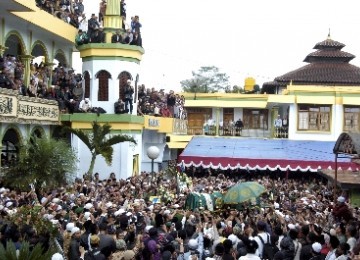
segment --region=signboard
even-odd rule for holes
[[[3,122],[12,121],[10,122],[32,123],[37,121],[41,124],[48,123],[59,123],[59,109],[58,105],[56,101],[44,99],[27,97],[18,95],[17,91],[4,89],[0,89],[0,117]]]
[[[17,100],[16,96],[13,96],[4,94],[0,94],[0,115],[7,117],[14,117],[16,116]]]

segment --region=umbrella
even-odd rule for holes
[[[244,183],[239,183],[231,187],[227,192],[224,197],[224,204],[236,204],[244,202],[250,200],[250,199],[259,197],[260,195],[266,191],[265,187],[256,182],[242,182]]]

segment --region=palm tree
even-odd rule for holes
[[[17,251],[15,246],[13,242],[9,241],[6,244],[6,248],[1,242],[0,245],[0,259],[15,260],[21,259],[34,260],[46,260],[50,259],[52,255],[56,252],[53,248],[46,250],[43,249],[41,243],[37,243],[33,249],[30,248],[29,242],[23,242],[18,252]]]
[[[115,135],[107,137],[111,131],[111,126],[107,123],[102,126],[96,122],[92,122],[92,131],[88,131],[80,129],[74,129],[67,127],[66,130],[77,136],[89,149],[91,154],[91,161],[89,169],[87,173],[91,178],[92,176],[96,158],[99,154],[103,156],[107,164],[110,165],[112,164],[113,148],[112,146],[118,143],[125,142],[131,142],[137,144],[133,137],[125,135]]]
[[[77,156],[75,152],[68,143],[63,140],[58,140],[42,137],[44,138],[31,137],[30,140],[20,147],[19,156],[19,160],[14,166],[9,168],[4,177],[5,182],[10,186],[26,190],[30,189],[29,185],[33,184],[36,191],[38,191],[44,187],[51,189],[64,185],[69,180],[76,171]]]

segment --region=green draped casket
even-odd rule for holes
[[[215,192],[210,194],[206,193],[192,192],[187,196],[185,204],[185,209],[192,210],[197,209],[195,208],[208,210],[213,211],[222,207],[223,203],[223,201],[222,194],[219,192]]]

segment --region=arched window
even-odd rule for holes
[[[84,87],[85,89],[84,98],[90,98],[90,75],[88,71],[85,71],[84,74],[84,82],[85,86]]]
[[[124,71],[119,74],[119,97],[123,100],[125,100],[125,96],[124,93],[126,84],[128,79],[132,80],[131,74],[128,72]],[[137,100],[136,97],[135,100]]]
[[[2,140],[1,161],[1,167],[5,167],[9,166],[14,165],[18,159],[19,153],[19,149],[20,137],[18,132],[14,129],[10,128],[6,132]]]
[[[109,95],[109,78],[111,78],[111,76],[108,71],[103,70],[98,73],[97,74],[97,78],[99,79],[98,83],[99,83],[98,97],[98,101],[108,101]]]

